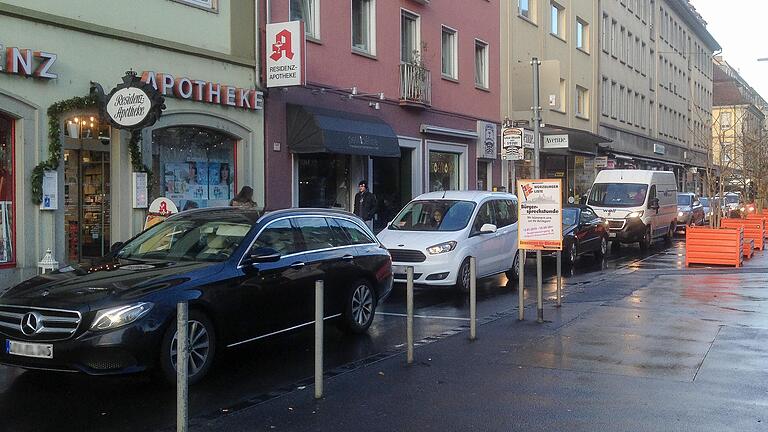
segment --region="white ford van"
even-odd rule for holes
[[[587,205],[591,207],[597,215],[607,220],[609,225],[609,237],[614,247],[623,243],[639,242],[641,249],[647,249],[653,240],[662,237],[670,241],[676,229],[677,211],[677,182],[673,172],[641,170],[602,170],[597,176],[588,196]]]

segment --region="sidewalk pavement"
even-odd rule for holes
[[[535,324],[535,310],[528,307],[526,321],[517,321],[517,311],[497,315],[478,327],[478,340],[470,343],[467,330],[415,348],[416,364],[408,366],[402,353],[326,379],[324,399],[315,402],[312,386],[224,415],[192,419],[191,430],[238,431],[504,431],[521,430],[572,431],[768,431],[768,252],[756,252],[755,258],[740,269],[681,269],[656,263],[616,271],[607,280],[566,289],[565,303],[560,310],[547,303],[544,324]]]

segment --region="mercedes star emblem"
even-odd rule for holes
[[[41,317],[38,313],[34,312],[29,312],[23,316],[20,324],[22,333],[28,336],[32,336],[41,330],[42,326],[42,321]]]

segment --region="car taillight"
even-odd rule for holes
[[[375,276],[377,281],[381,281],[391,276],[392,274],[392,262],[391,257],[387,256],[386,262],[376,271]]]

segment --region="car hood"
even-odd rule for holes
[[[605,208],[593,207],[593,211],[600,217],[604,219],[624,219],[631,213],[638,211],[634,209],[627,209]]]
[[[381,232],[377,236],[383,245],[388,249],[408,249],[424,251],[427,247],[450,241],[460,241],[464,236],[462,231],[443,232],[437,231],[411,231],[391,230],[387,228]]]
[[[130,262],[121,260],[120,262],[107,263],[91,267],[67,267],[54,272],[34,277],[15,286],[0,294],[0,304],[58,308],[74,308],[82,311],[92,307],[100,308],[105,305],[135,301],[154,292],[178,285],[200,276],[197,272],[203,271],[207,274],[218,272],[222,267],[223,263],[193,262]]]

